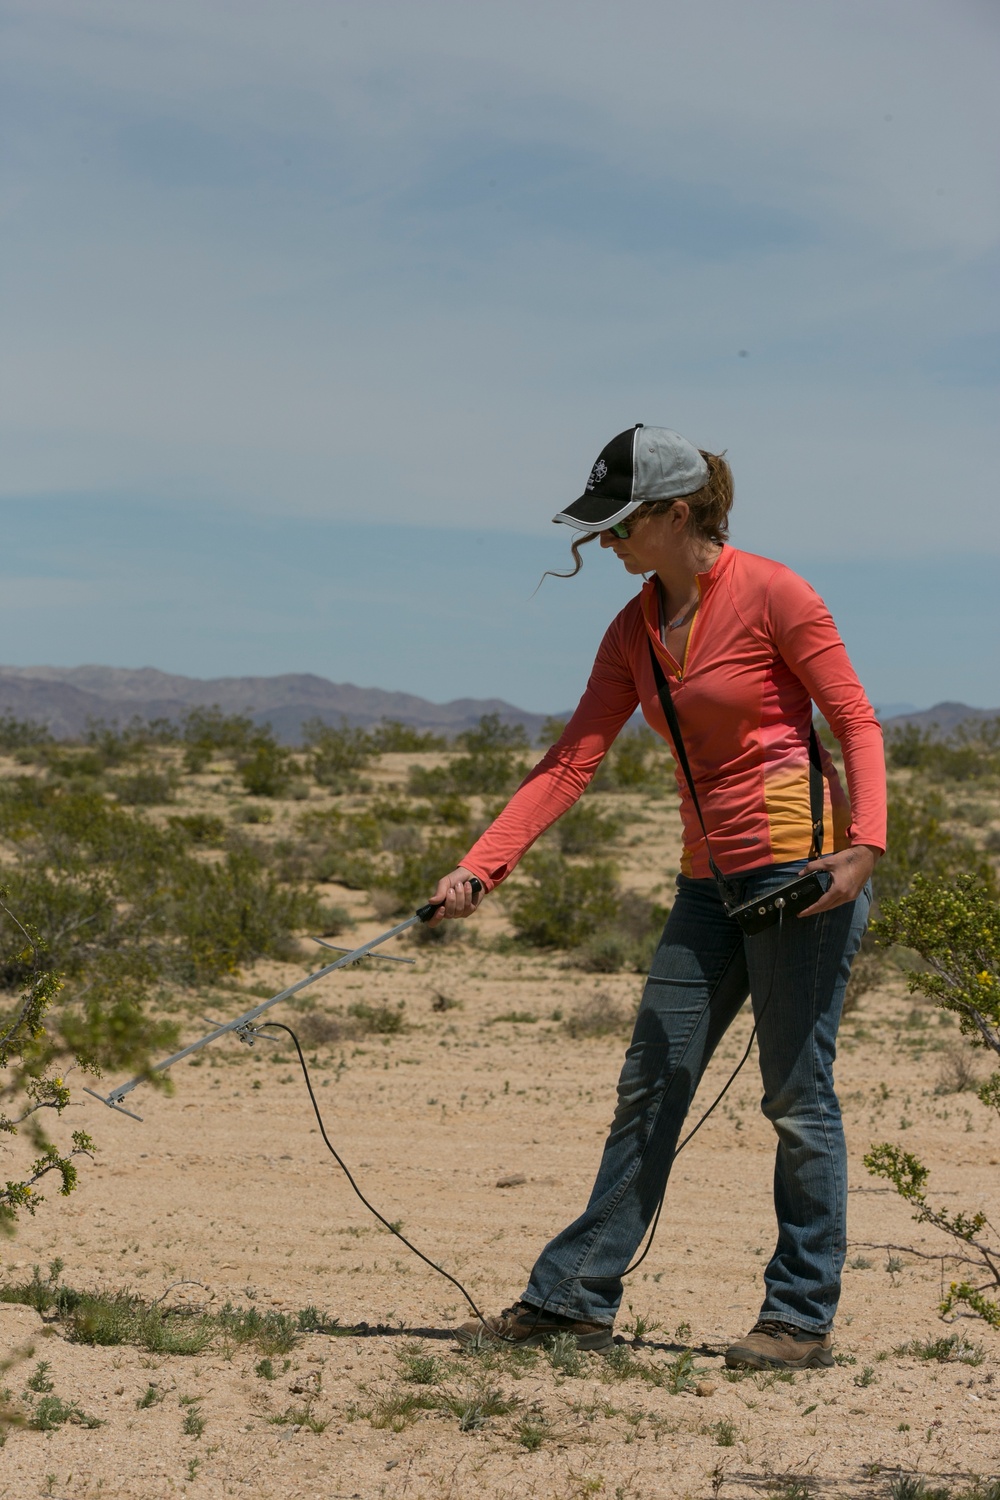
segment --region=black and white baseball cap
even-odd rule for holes
[[[665,428],[638,424],[614,437],[603,449],[592,469],[582,496],[552,519],[588,532],[600,531],[621,521],[646,502],[679,498],[701,489],[710,477],[708,467],[700,452],[680,434]]]

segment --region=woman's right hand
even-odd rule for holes
[[[432,928],[449,918],[467,918],[475,912],[484,894],[481,889],[474,895],[471,883],[472,873],[463,867],[458,867],[439,881],[431,898],[432,903],[441,903],[439,908],[426,924]]]

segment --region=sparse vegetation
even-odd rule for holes
[[[75,1492],[57,1443],[88,1445],[95,1487],[123,1427],[175,1454],[169,1486],[210,1485],[236,1431],[261,1450],[261,1483],[275,1485],[274,1453],[294,1464],[305,1452],[376,1457],[384,1488],[476,1486],[483,1456],[503,1453],[526,1472],[503,1483],[545,1489],[552,1464],[558,1496],[645,1494],[636,1456],[673,1435],[677,1493],[725,1495],[743,1479],[761,1494],[804,1500],[821,1481],[767,1469],[755,1444],[762,1433],[779,1456],[781,1433],[837,1434],[878,1427],[883,1447],[861,1447],[853,1470],[888,1495],[1000,1500],[990,1480],[956,1479],[939,1449],[955,1407],[988,1424],[998,1377],[989,1328],[978,1344],[963,1321],[928,1339],[922,1322],[895,1317],[936,1290],[937,1266],[893,1246],[852,1245],[849,1275],[880,1305],[874,1343],[867,1313],[842,1316],[834,1371],[806,1372],[722,1370],[714,1329],[692,1298],[715,1273],[709,1224],[661,1260],[661,1242],[633,1279],[611,1352],[588,1355],[567,1335],[535,1350],[480,1344],[459,1353],[442,1335],[464,1312],[438,1307],[423,1272],[382,1228],[368,1225],[327,1166],[286,1037],[249,1050],[223,1044],[178,1069],[179,1100],[246,1112],[246,1145],[209,1163],[196,1130],[181,1130],[212,1189],[234,1172],[247,1199],[272,1200],[268,1175],[302,1200],[301,1218],[241,1232],[213,1202],[199,1231],[212,1258],[193,1268],[181,1217],[160,1219],[156,1257],[120,1231],[124,1217],[66,1220],[66,1241],[100,1248],[79,1276],[9,1264],[0,1277],[0,1299],[37,1309],[32,1351],[0,1362],[0,1442],[52,1444],[41,1493]],[[497,785],[512,786],[530,751],[487,724],[455,744],[399,726],[319,728],[304,751],[278,746],[283,782],[255,791],[243,775],[266,740],[252,720],[200,711],[182,726],[93,726],[85,741],[67,745],[13,725],[0,800],[0,861],[30,921],[50,938],[49,953],[10,941],[3,954],[7,1012],[40,981],[61,986],[48,1006],[51,1088],[66,1087],[77,1056],[95,1056],[119,1078],[209,1016],[235,1014],[284,983],[273,962],[319,965],[329,956],[303,938],[374,930],[424,901],[438,876],[457,862],[506,795],[474,784],[469,764],[482,754]],[[667,914],[671,859],[651,892],[645,871],[673,812],[670,756],[641,734],[570,816],[555,825],[480,921],[443,929],[461,948],[419,953],[415,970],[368,961],[288,1003],[327,1125],[363,1187],[388,1214],[412,1214],[414,1240],[486,1297],[527,1257],[523,1227],[569,1188],[585,1152],[597,1152],[617,1059],[627,1044],[643,971]],[[944,933],[937,959],[901,929],[855,967],[854,1017],[842,1034],[841,1088],[855,1143],[902,1121],[906,1143],[930,1164],[929,1130],[957,1128],[962,1163],[982,1165],[985,1215],[997,1145],[987,1057],[973,1013],[930,992],[901,1004],[902,974],[943,981],[952,1000],[988,999],[994,959]],[[967,902],[959,875],[994,869],[1000,850],[995,774],[950,774],[926,762],[893,769],[898,818],[916,822],[890,880],[910,905],[922,898],[917,865],[938,867],[952,902]],[[738,1195],[761,1133],[748,1069],[701,1138],[701,1163]],[[157,1129],[122,1124],[136,1172],[182,1196],[199,1181]],[[427,1166],[460,1192],[463,1229],[435,1217],[407,1177],[420,1131]],[[435,1459],[442,1435],[470,1467],[429,1480],[406,1467],[416,1451]],[[924,1202],[989,1246],[990,1227],[923,1182]],[[350,1309],[360,1287],[379,1324],[342,1324],[312,1304],[292,1312],[300,1299]],[[973,1292],[994,1303],[972,1240],[951,1239]],[[52,1184],[88,1161],[67,1140],[46,1163]],[[219,1291],[162,1298],[156,1291],[187,1273]],[[989,926],[992,896],[985,877],[967,923]],[[751,1228],[745,1264],[759,1270],[767,1256]],[[65,1375],[74,1360],[101,1376],[93,1387]],[[725,1038],[712,1067],[728,1077],[733,1037]],[[566,1129],[564,1163],[547,1150],[550,1132]],[[888,877],[881,891],[883,923],[897,911]],[[294,1124],[286,1146],[274,1093]],[[891,1046],[900,1068],[871,1073]],[[193,1112],[176,1123],[198,1127],[213,1117]],[[515,886],[527,903],[515,933]],[[934,1183],[957,1187],[935,1160]],[[674,1207],[687,1213],[683,1172]],[[920,1415],[931,1390],[939,1413]]]
[[[919,955],[925,967],[909,971],[909,989],[927,994],[944,1010],[957,1015],[961,1031],[973,1046],[989,1050],[1000,1060],[1000,909],[991,886],[966,872],[950,880],[915,878],[908,894],[896,903],[888,903],[876,931],[882,944],[900,944]],[[982,1210],[953,1212],[930,1204],[925,1189],[930,1170],[913,1154],[890,1142],[874,1144],[864,1159],[869,1171],[890,1181],[900,1195],[915,1207],[915,1220],[933,1225],[958,1243],[957,1263],[973,1267],[987,1279],[974,1283],[966,1278],[953,1282],[940,1307],[944,1314],[961,1305],[1000,1329],[1000,1247],[995,1242],[988,1217]],[[984,1106],[1000,1114],[1000,1072],[998,1068],[981,1085],[977,1093]]]
[[[164,1308],[161,1303],[149,1302],[128,1291],[78,1291],[62,1284],[57,1274],[44,1278],[36,1265],[29,1280],[21,1282],[8,1281],[0,1284],[0,1302],[25,1304],[56,1320],[68,1342],[97,1346],[134,1345],[160,1355],[198,1355],[210,1346],[233,1347],[252,1345],[265,1355],[280,1354],[294,1347],[299,1336],[296,1321],[289,1316],[272,1310],[261,1312],[254,1307],[236,1308],[227,1303],[216,1312]]]

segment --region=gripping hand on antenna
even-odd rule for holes
[[[428,921],[427,926],[435,927],[448,918],[467,918],[475,912],[481,901],[484,893],[481,888],[474,890],[472,873],[463,867],[459,867],[440,879],[430,900],[434,904],[441,903],[438,911]]]

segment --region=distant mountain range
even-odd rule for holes
[[[226,713],[245,714],[259,724],[269,724],[280,739],[291,744],[300,743],[302,722],[315,717],[331,725],[347,723],[365,728],[387,718],[450,737],[476,724],[483,715],[496,713],[505,724],[521,724],[534,743],[546,716],[522,710],[500,699],[460,699],[437,705],[419,696],[334,683],[313,674],[286,674],[277,676],[196,679],[145,668],[136,670],[99,666],[69,668],[0,666],[0,713],[46,724],[56,738],[77,737],[92,720],[125,724],[134,717],[180,719],[189,708],[216,705]]]
[[[314,717],[335,726],[343,722],[364,728],[387,718],[450,737],[476,724],[484,714],[497,714],[505,724],[521,724],[535,743],[546,716],[525,711],[500,699],[459,699],[440,705],[415,695],[335,683],[313,674],[197,679],[146,668],[135,670],[94,665],[73,668],[0,666],[0,713],[44,723],[57,738],[77,737],[92,720],[125,724],[134,717],[179,719],[191,707],[217,705],[223,712],[245,714],[259,724],[269,724],[280,739],[291,744],[300,743],[302,722]],[[1000,716],[1000,709],[984,710],[945,701],[932,708],[882,715],[886,726],[913,724],[946,732],[965,720]]]
[[[881,719],[884,726],[903,727],[911,724],[926,730],[938,730],[945,735],[963,722],[978,721],[1000,718],[1000,708],[992,709],[973,708],[962,703],[946,701],[925,710],[914,710]]]

